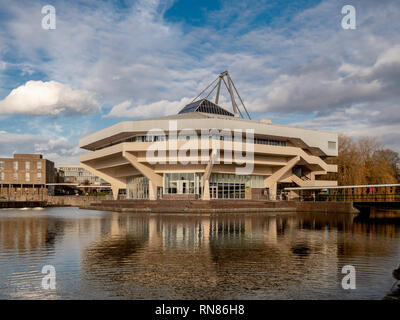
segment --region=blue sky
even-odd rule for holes
[[[314,129],[329,130],[357,137],[368,136],[376,137],[388,147],[400,152],[400,92],[398,86],[400,76],[400,2],[395,0],[309,1],[159,1],[155,0],[139,1],[24,1],[0,0],[0,156],[10,156],[15,152],[39,152],[57,163],[76,163],[83,152],[78,146],[79,138],[120,121],[172,114],[178,111],[222,71],[229,71],[253,118],[258,119],[271,119],[276,123],[287,124]],[[356,9],[357,26],[355,30],[345,30],[341,27],[342,7],[351,3]],[[55,30],[45,30],[41,28],[43,6],[49,4],[55,6],[57,23]],[[229,108],[225,98],[221,104]]]

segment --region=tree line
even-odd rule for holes
[[[337,180],[339,185],[381,184],[400,183],[400,157],[398,153],[392,150],[387,148],[375,138],[368,137],[356,139],[343,135],[339,135],[338,157],[329,159],[328,158],[327,162],[338,165],[338,172],[329,174],[321,179]]]

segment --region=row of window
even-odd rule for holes
[[[19,161],[13,161],[13,168],[14,170],[18,170],[19,168]],[[31,162],[29,161],[25,161],[25,170],[30,170],[31,168]],[[42,169],[42,162],[40,161],[39,160],[36,164],[37,171]],[[0,170],[4,169],[5,167],[5,163],[4,161],[0,161]]]
[[[60,170],[65,171],[63,172],[70,171],[77,171],[81,172],[86,171],[85,169],[78,167],[60,167]]]
[[[255,138],[254,141],[255,144],[271,145],[276,146],[287,146],[286,141],[273,140],[267,139],[261,139]]]
[[[115,145],[120,143],[127,142],[150,142],[165,141],[169,140],[169,137],[164,135],[158,136],[149,136],[145,135],[147,136],[137,136],[120,141],[115,142],[99,148],[95,150],[98,150]],[[285,141],[268,139],[264,139],[254,138],[253,143],[255,144],[259,144],[277,146],[287,146],[287,142]],[[187,140],[188,136],[182,135],[177,137],[178,141],[182,141]],[[217,138],[217,136],[200,136],[201,139],[208,138]],[[222,135],[220,135],[218,139],[223,140],[226,138]],[[242,140],[245,141],[245,139]]]
[[[126,140],[123,142],[149,142],[164,141],[168,140],[168,136],[137,136]],[[254,138],[254,143],[257,144],[269,145],[278,146],[286,146],[286,141],[275,140]],[[186,140],[187,136],[180,136],[179,135],[178,140]],[[224,140],[224,136],[222,134],[219,138],[220,140]],[[209,137],[204,137],[207,138],[211,138],[211,136]]]
[[[34,182],[31,179],[31,174],[28,172],[26,172],[25,175],[25,181],[28,182]],[[42,175],[40,172],[36,174],[36,182],[41,182],[42,180]],[[0,181],[5,181],[5,174],[4,172],[0,172]],[[18,173],[13,173],[13,181],[18,181]]]

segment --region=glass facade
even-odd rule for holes
[[[264,176],[243,176],[232,174],[221,174],[213,173],[210,177],[210,199],[251,199],[251,188],[264,188]],[[203,187],[202,178],[203,174],[201,173],[165,173],[163,185],[164,194],[197,194],[201,198]]]
[[[128,177],[127,180],[127,199],[148,199],[149,197],[149,181],[147,178],[140,176],[134,176],[132,177]]]
[[[89,171],[79,166],[66,166],[60,165],[60,171],[61,169],[64,173],[64,181],[68,183],[76,183],[85,184],[87,183],[97,185],[107,183],[103,179],[99,178]]]
[[[210,177],[210,199],[251,199],[251,188],[264,188],[264,176],[246,176],[231,174],[221,174],[213,173]]]
[[[163,184],[164,194],[197,194],[201,196],[202,188],[202,174],[198,173],[164,173],[164,179]]]
[[[251,199],[251,189],[258,188],[264,188],[264,176],[249,176],[230,174],[211,173],[209,182],[210,192],[210,199]],[[164,194],[193,194],[197,195],[201,198],[203,190],[203,173],[191,173],[184,172],[180,173],[163,173],[163,189],[157,190],[159,198]],[[149,180],[141,176],[127,177],[127,199],[149,199]]]

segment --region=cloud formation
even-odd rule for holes
[[[80,2],[54,1],[57,12],[57,29],[50,32],[40,29],[41,4],[25,0],[11,2],[7,1],[7,6],[0,6],[0,15],[13,18],[0,20],[0,60],[6,63],[6,70],[0,73],[0,93],[4,98],[14,88],[32,79],[50,79],[69,87],[92,93],[101,104],[104,115],[99,115],[96,121],[87,121],[87,130],[93,132],[114,123],[119,118],[154,117],[176,113],[186,102],[185,97],[194,97],[220,72],[228,69],[253,118],[272,118],[286,124],[294,123],[299,126],[357,134],[375,135],[400,152],[400,140],[393,138],[400,125],[399,98],[399,80],[400,1],[352,0],[357,12],[357,30],[345,30],[341,28],[341,9],[347,2],[343,0],[294,5],[279,1],[254,1],[232,6],[228,0],[222,0],[216,9],[205,9],[201,23],[191,26],[189,17],[182,15],[181,20],[169,20],[166,12],[174,1],[127,1],[122,9],[116,2],[90,1],[85,6]],[[97,110],[72,101],[73,108],[49,107],[54,114],[82,113]],[[90,116],[70,125],[69,130],[77,131]],[[42,110],[36,106],[31,114],[42,114]],[[15,79],[17,73],[23,75],[23,80]],[[314,120],[300,121],[301,117]]]
[[[160,116],[175,114],[179,112],[186,104],[190,103],[192,99],[185,97],[178,101],[171,101],[163,100],[148,104],[132,107],[132,101],[127,100],[113,107],[110,111],[105,117],[131,118],[151,117],[155,115]]]
[[[84,152],[70,139],[63,137],[46,135],[32,134],[24,134],[12,133],[2,130],[0,133],[0,157],[12,157],[12,154],[17,153],[38,153],[43,154],[45,158],[55,162],[58,166],[61,163],[71,164],[77,163],[76,158]]]
[[[25,84],[11,91],[5,99],[0,101],[0,114],[15,114],[38,115],[57,115],[63,112],[67,114],[87,114],[99,109],[99,104],[88,91],[78,90],[73,90],[68,86],[58,82],[54,81],[45,82],[41,81],[29,81]]]
[[[309,64],[297,69],[282,73],[269,85],[263,89],[262,101],[257,101],[258,109],[254,107],[254,111],[274,111],[295,112],[300,110],[304,112],[320,112],[325,113],[339,108],[348,107],[353,104],[381,102],[386,102],[396,99],[400,99],[400,90],[398,90],[398,84],[400,80],[400,45],[388,49],[379,55],[374,64],[365,66],[347,63],[339,64],[326,59],[318,59]]]

